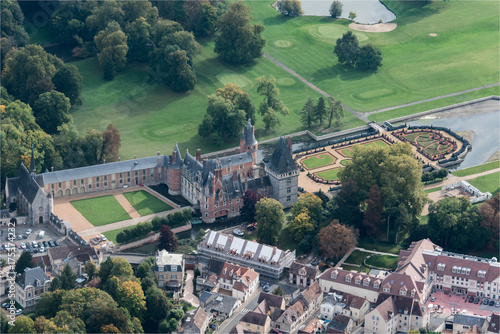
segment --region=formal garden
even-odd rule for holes
[[[101,226],[122,221],[131,219],[130,215],[126,211],[114,196],[109,195],[73,201],[69,203],[89,221],[93,226]]]
[[[368,273],[372,269],[387,270],[392,271],[397,268],[398,255],[380,254],[372,253],[367,251],[363,251],[356,249],[349,256],[344,262],[341,266],[344,270],[355,271],[362,273]]]
[[[429,129],[411,129],[409,130],[401,130],[393,132],[392,134],[403,142],[408,142],[417,148],[417,152],[418,152],[427,158],[433,161],[440,160],[457,150],[457,139],[445,135],[440,131]]]
[[[135,191],[123,193],[123,195],[140,215],[143,216],[165,211],[173,209],[172,207],[160,199],[144,190]]]

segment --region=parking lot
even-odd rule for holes
[[[26,225],[16,226],[15,236],[16,240],[10,242],[7,228],[1,228],[0,244],[1,250],[0,255],[0,259],[5,259],[6,261],[8,252],[4,249],[9,243],[15,245],[16,251],[15,259],[17,259],[21,254],[23,250],[30,251],[33,256],[42,255],[47,255],[47,249],[46,245],[50,248],[49,242],[53,243],[57,241],[60,244],[69,244],[69,241],[63,240],[64,238],[57,234],[49,228],[44,228],[42,224],[32,228]],[[39,243],[42,243],[43,248],[43,252],[40,252],[40,247]],[[36,241],[37,247],[31,244]],[[29,234],[25,234],[28,230],[32,230]],[[24,243],[25,248],[20,247]],[[39,233],[42,231],[43,238]],[[31,246],[31,251],[29,245],[29,243]],[[57,247],[56,245],[51,247]]]
[[[450,294],[446,294],[443,292],[435,292],[428,300],[426,304],[428,307],[432,304],[434,310],[439,304],[443,314],[452,314],[457,313],[470,315],[474,315],[489,316],[493,312],[500,313],[500,308],[495,305],[491,306],[487,305],[483,305],[483,301],[488,298],[483,298],[476,304],[469,302],[469,296],[465,297],[466,296],[459,296]],[[432,301],[432,297],[436,297],[434,301]],[[495,302],[499,300],[497,299]]]

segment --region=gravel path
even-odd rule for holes
[[[368,118],[370,115],[382,112],[419,104],[440,99],[454,96],[487,88],[498,86],[500,85],[500,83],[491,84],[483,86],[466,90],[449,94],[439,96],[432,98],[391,107],[381,109],[369,112],[362,112],[356,111],[350,108],[343,104],[342,105],[344,109],[349,111],[359,119],[366,122],[370,122]],[[313,84],[304,78],[296,72],[279,61],[271,56],[267,53],[264,53],[264,56],[272,61],[278,66],[282,68],[295,77],[322,95],[326,97],[332,97],[330,95]]]

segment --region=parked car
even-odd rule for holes
[[[43,243],[42,242],[38,242],[39,249],[40,248],[44,247],[43,246]]]
[[[24,239],[28,239],[28,235],[26,234],[25,234],[21,237]]]
[[[1,304],[2,309],[3,308],[6,309],[9,307],[10,303],[5,303]]]
[[[268,291],[269,293],[270,288],[269,283],[267,283],[264,287],[263,291],[267,293]]]
[[[38,246],[37,242],[33,241],[31,244],[33,248],[38,248]]]
[[[472,296],[470,296],[469,299],[469,303],[472,303],[474,301],[474,297]]]
[[[45,248],[48,248],[49,247],[49,243],[48,245],[47,241],[44,241],[42,242]]]
[[[480,300],[479,296],[478,298],[477,296],[474,300],[474,304],[478,304]]]
[[[39,249],[40,254],[41,253],[45,252],[45,249],[42,245]]]
[[[53,241],[48,241],[48,245],[51,247],[55,247],[55,245]]]
[[[22,240],[23,236],[21,235],[17,235],[17,240]]]
[[[482,305],[483,304],[484,305],[488,305],[489,301],[487,298],[483,299]]]
[[[494,306],[495,305],[495,301],[493,300],[492,299],[489,303],[489,306]]]
[[[235,229],[231,232],[235,235],[238,236],[243,236],[244,234],[244,232],[239,229]]]
[[[431,299],[432,303],[433,302],[437,299],[436,298],[434,295]]]
[[[32,229],[27,229],[29,230],[26,230],[25,234],[28,235],[30,235],[32,231]]]
[[[500,301],[497,301],[495,304],[496,307],[500,307]]]
[[[23,313],[22,309],[17,309],[15,312],[15,316],[18,316]]]
[[[26,245],[23,243],[21,243],[20,246],[22,249],[26,249]]]
[[[100,242],[101,241],[97,238],[92,238],[90,239],[91,243],[92,243],[96,245],[98,245]]]
[[[61,245],[56,239],[54,242],[55,246],[61,246]]]
[[[107,241],[107,239],[102,233],[100,236],[101,241]]]

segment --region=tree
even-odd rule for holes
[[[116,72],[123,70],[125,68],[127,60],[126,56],[129,49],[127,45],[127,37],[121,29],[119,24],[115,21],[111,21],[107,26],[105,30],[100,31],[98,35],[94,39],[96,46],[99,51],[98,58],[100,64],[104,72],[104,80],[113,80],[115,76]]]
[[[140,263],[135,272],[135,276],[140,279],[144,278],[145,277],[154,277],[154,274],[152,270],[152,266],[154,265],[154,258],[152,257],[147,258],[147,259]]]
[[[292,218],[297,216],[306,210],[313,221],[317,223],[321,222],[323,210],[322,201],[319,197],[311,193],[307,193],[300,195],[296,203],[291,207]]]
[[[479,208],[479,210],[483,218],[481,226],[491,230],[491,237],[489,241],[488,247],[491,249],[498,249],[499,239],[498,240],[499,231],[500,211],[500,195],[498,192],[493,198],[484,202]]]
[[[177,320],[174,318],[170,318],[169,320],[165,319],[159,323],[159,332],[162,333],[169,333],[174,332],[177,330],[178,324],[178,320]]]
[[[375,183],[370,189],[369,197],[367,201],[367,207],[364,213],[364,217],[363,224],[364,229],[362,231],[368,235],[376,236],[378,233],[378,229],[380,225],[383,211],[383,204],[379,187]]]
[[[99,32],[103,31],[109,26],[108,22],[115,22],[119,26],[123,25],[124,19],[124,13],[121,7],[117,1],[111,0],[110,1],[106,1],[99,4],[92,9],[92,14],[87,17],[85,21],[86,26],[90,33],[94,36]]]
[[[343,5],[340,1],[336,0],[332,2],[332,3],[329,10],[330,16],[332,18],[338,18],[342,15],[342,11]]]
[[[52,319],[51,319],[57,327],[62,327],[67,326],[68,330],[65,332],[72,333],[83,333],[86,331],[85,327],[85,323],[80,319],[72,316],[66,311],[59,311],[56,316]]]
[[[250,96],[248,92],[244,92],[239,86],[233,83],[228,83],[222,88],[218,88],[216,91],[216,95],[222,97],[227,100],[231,101],[235,108],[239,110],[243,110],[245,113],[245,120],[250,119],[252,124],[255,124],[256,120],[255,113],[255,108],[251,100]]]
[[[7,37],[10,39],[13,46],[23,46],[29,41],[29,37],[25,30],[23,25],[24,21],[24,17],[23,12],[20,7],[18,1],[2,1],[1,14],[1,36],[5,38]]]
[[[342,104],[340,100],[336,100],[331,97],[328,98],[329,106],[327,113],[329,118],[329,123],[328,127],[331,127],[332,120],[335,119],[336,121],[336,127],[341,127],[342,125],[342,120],[344,116],[344,112]]]
[[[320,127],[323,123],[323,120],[327,113],[325,102],[323,97],[319,97],[319,98],[315,107],[314,113],[315,115],[315,120],[319,121],[319,122]]]
[[[52,80],[52,81],[55,86],[56,90],[64,94],[70,101],[72,105],[81,105],[82,103],[81,93],[82,85],[82,77],[77,67],[73,65],[65,65],[57,70]]]
[[[61,281],[60,280],[58,277],[54,277],[51,282],[50,286],[49,291],[55,291],[61,289],[62,289]]]
[[[352,67],[356,64],[358,52],[359,52],[359,43],[357,38],[351,31],[347,31],[349,32],[344,33],[342,37],[336,40],[336,44],[334,48],[334,52],[338,58],[338,62],[347,66]]]
[[[167,61],[169,65],[169,71],[168,75],[169,79],[169,85],[174,92],[184,92],[193,89],[196,83],[196,76],[192,66],[192,61],[184,50],[177,50],[177,51],[170,53],[167,58]]]
[[[16,98],[26,103],[32,104],[35,101],[39,94],[44,93],[54,88],[49,85],[46,85],[46,81],[50,83],[58,68],[63,67],[63,62],[58,58],[48,53],[40,45],[28,45],[17,50],[13,50],[6,55],[2,75],[2,85]]]
[[[110,276],[114,276],[123,280],[133,277],[133,270],[129,262],[123,258],[119,257],[117,257],[112,260],[113,266],[110,273]]]
[[[276,80],[273,76],[268,77],[264,75],[256,79],[258,84],[257,91],[259,95],[264,96],[264,99],[260,105],[259,109],[259,113],[263,116],[263,121],[267,130],[273,129],[277,124],[280,124],[277,113],[284,115],[289,115],[289,109],[285,106],[284,102],[280,98],[280,94],[279,90],[276,85]]]
[[[9,320],[4,312],[0,312],[0,333],[7,333],[9,329],[10,325],[9,324]]]
[[[301,6],[301,1],[299,0],[278,0],[275,5],[276,5],[277,10],[282,14],[288,16],[299,16],[303,14],[304,13]]]
[[[217,9],[207,2],[202,2],[199,6],[198,18],[195,22],[193,29],[193,33],[198,37],[202,37],[212,35],[216,31],[217,21]]]
[[[136,317],[142,320],[143,315],[146,310],[146,303],[144,293],[139,282],[128,281],[122,283],[117,295],[116,300],[119,306],[126,308],[130,312],[131,317]]]
[[[65,290],[71,290],[76,288],[76,276],[73,272],[72,267],[68,264],[66,264],[62,272],[60,280],[61,282],[61,288]]]
[[[165,319],[169,311],[172,307],[172,305],[169,301],[165,295],[162,290],[159,289],[155,286],[151,286],[146,292],[146,304],[145,325],[148,327],[144,328],[149,332],[156,331],[161,320]]]
[[[357,232],[352,227],[348,227],[339,223],[338,221],[334,220],[327,226],[321,229],[319,233],[319,241],[321,252],[328,258],[340,258],[345,255],[348,251],[356,246],[357,242]]]
[[[87,273],[89,281],[90,280],[92,280],[94,276],[98,273],[98,270],[94,262],[92,261],[88,261],[84,266],[84,272]]]
[[[101,161],[104,159],[109,162],[117,161],[118,159],[119,148],[121,147],[121,140],[119,131],[114,124],[110,123],[102,134],[102,140]]]
[[[281,296],[285,296],[285,294],[281,286],[279,286],[273,290],[272,294],[274,295]]]
[[[59,308],[61,305],[63,297],[66,295],[67,291],[63,290],[58,290],[51,292],[46,292],[42,294],[36,304],[35,309],[35,313],[36,317],[43,316],[47,318],[53,318],[59,312]]]
[[[343,184],[340,192],[339,192],[330,199],[326,206],[325,213],[325,217],[327,222],[337,219],[343,224],[356,227],[357,228],[362,228],[361,224],[363,220],[363,215],[360,209],[360,203],[361,201],[357,187],[355,182],[350,181]]]
[[[30,317],[22,316],[24,317],[17,317],[15,321],[13,326],[10,327],[9,332],[10,333],[35,333],[34,322]]]
[[[32,256],[30,252],[24,251],[21,255],[17,261],[15,265],[15,272],[19,274],[22,274],[25,270],[25,268],[35,268],[34,264],[32,260]]]
[[[254,59],[262,56],[262,50],[265,44],[265,40],[261,36],[264,28],[261,24],[250,25],[251,18],[250,15],[250,7],[245,4],[241,1],[230,3],[226,12],[220,16],[217,22],[218,32],[215,41],[215,52],[220,55],[227,62],[237,64],[243,64],[248,63]]]
[[[352,21],[357,17],[357,14],[354,12],[350,11],[349,14],[348,18]]]
[[[305,207],[302,212],[295,216],[291,221],[288,226],[288,228],[293,237],[295,241],[300,242],[305,236],[314,231],[318,223],[310,217],[309,212]]]
[[[178,245],[177,239],[172,231],[168,225],[163,225],[161,229],[158,247],[159,250],[165,250],[169,252],[173,252],[177,249]]]
[[[358,52],[356,63],[356,67],[362,70],[369,71],[377,71],[378,67],[382,66],[382,54],[380,50],[372,44],[370,43],[361,47]]]
[[[242,109],[237,109],[231,101],[216,95],[210,95],[208,98],[207,114],[199,126],[198,132],[201,137],[208,138],[215,144],[219,146],[228,141],[238,138],[245,123],[245,113]]]
[[[258,242],[270,245],[275,245],[278,239],[278,236],[282,228],[285,218],[283,210],[283,205],[279,202],[270,198],[261,198],[256,205],[256,219],[258,228],[257,231],[257,238]]]
[[[310,98],[309,97],[301,112],[301,121],[303,125],[307,128],[310,128],[313,123],[315,119],[315,108],[313,102],[314,101]]]
[[[260,194],[255,191],[251,189],[247,189],[249,190],[246,190],[243,196],[243,205],[240,209],[240,214],[243,220],[249,223],[251,223],[255,222],[256,207],[256,203],[263,197]]]
[[[64,123],[68,122],[70,120],[69,111],[71,107],[69,98],[68,98],[62,93],[55,91],[40,94],[33,106],[34,114],[37,122],[43,130],[49,134],[57,134],[57,128]]]
[[[101,279],[101,284],[104,285],[109,277],[110,277],[111,271],[113,267],[113,262],[112,258],[108,256],[106,260],[105,261],[101,263],[98,275]]]

